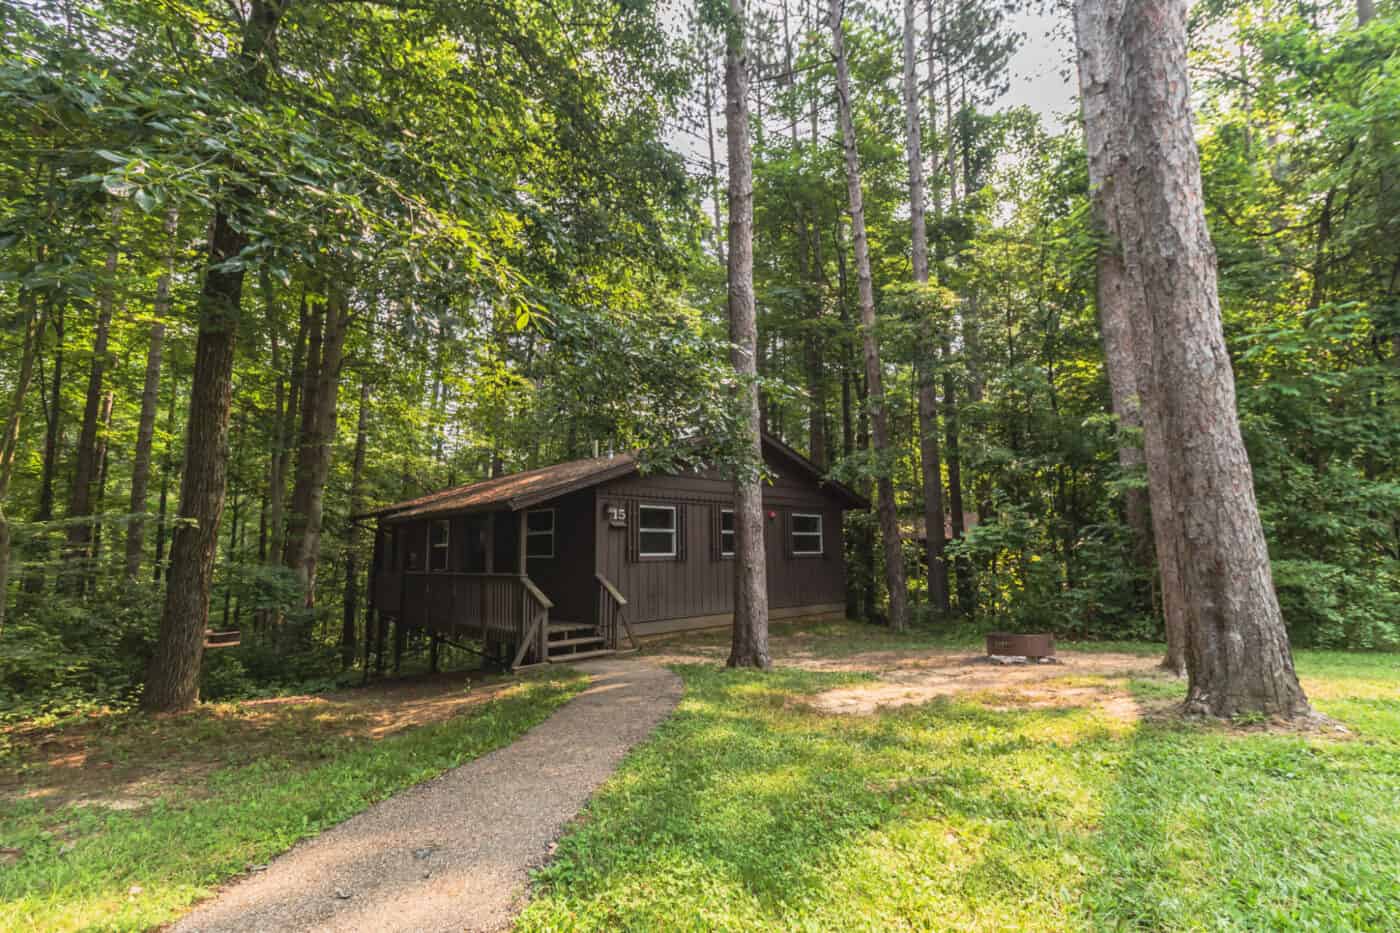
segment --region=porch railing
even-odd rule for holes
[[[516,649],[514,667],[528,657],[533,662],[544,660],[548,616],[553,604],[526,575],[499,573],[433,572],[417,571],[382,575],[374,581],[376,606],[386,612],[391,605],[402,623],[451,637],[471,638],[511,645]]]

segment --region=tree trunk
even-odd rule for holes
[[[1151,509],[1146,489],[1131,489],[1124,494],[1124,515],[1135,538],[1134,556],[1149,565],[1155,548],[1160,573],[1162,609],[1168,647],[1161,666],[1179,675],[1185,673],[1185,595],[1181,588],[1180,539],[1172,497],[1168,458],[1160,443],[1161,431],[1144,432],[1144,409],[1138,382],[1137,358],[1130,314],[1132,306],[1144,302],[1139,271],[1126,263],[1124,243],[1138,239],[1136,210],[1128,200],[1126,101],[1122,81],[1122,50],[1114,27],[1121,17],[1122,0],[1101,2],[1078,4],[1075,11],[1079,62],[1079,76],[1094,217],[1102,238],[1097,251],[1096,299],[1113,411],[1123,437],[1118,448],[1119,467],[1129,476],[1146,468],[1151,497]],[[1129,436],[1132,432],[1143,434],[1141,445]]]
[[[176,416],[177,403],[179,395],[178,383],[172,366],[169,394],[169,404],[167,409],[166,430],[172,440],[166,451],[162,470],[157,512],[156,537],[153,562],[153,581],[160,583],[165,565],[165,550],[168,522],[168,501],[170,482],[176,471],[176,464],[174,459]]]
[[[235,186],[214,212],[207,267],[198,303],[199,325],[190,398],[179,519],[171,544],[171,558],[157,647],[149,666],[141,704],[151,711],[178,711],[190,708],[197,700],[219,525],[223,511],[228,468],[228,430],[234,361],[244,276],[242,269],[225,266],[248,245],[248,236],[230,214],[243,202],[255,196],[251,191]],[[244,23],[239,59],[242,66],[242,97],[254,102],[262,98],[274,49],[277,28],[287,0],[251,0]]]
[[[358,606],[360,593],[359,570],[360,533],[354,517],[364,511],[363,490],[363,476],[366,457],[369,380],[361,373],[359,407],[350,488],[350,518],[347,522],[346,539],[345,582],[341,639],[342,665],[348,669],[355,661]]]
[[[158,280],[154,305],[154,319],[151,326],[136,445],[133,456],[130,497],[130,511],[132,515],[127,528],[125,569],[128,580],[134,581],[139,577],[144,545],[145,517],[155,423],[159,400],[159,388],[166,317],[169,311],[171,282],[174,262],[174,241],[178,227],[178,213],[173,209],[167,214],[164,231],[168,247],[166,269]]]
[[[1206,227],[1198,154],[1193,133],[1186,59],[1186,0],[1137,0],[1125,7],[1121,24],[1133,202],[1139,222],[1128,250],[1142,277],[1144,301],[1130,306],[1133,340],[1149,415],[1144,424],[1149,434],[1160,432],[1163,449],[1172,452],[1171,492],[1182,535],[1182,581],[1190,599],[1187,608],[1188,713],[1225,717],[1255,713],[1288,718],[1312,713],[1296,675],[1272,580],[1269,558],[1255,499],[1251,468],[1240,432],[1233,376],[1221,324],[1214,250]]]
[[[111,229],[96,323],[82,425],[80,431],[68,508],[68,518],[75,521],[67,530],[67,560],[77,564],[62,575],[64,589],[79,592],[83,590],[91,573],[89,562],[92,556],[93,526],[89,519],[92,512],[92,498],[98,472],[98,434],[100,426],[104,378],[107,365],[109,335],[116,297],[116,279],[119,249],[121,207],[119,203],[112,206],[110,216]]]
[[[726,36],[725,76],[728,173],[728,305],[731,363],[736,372],[736,387],[743,416],[740,428],[742,449],[735,465],[735,502],[734,617],[732,647],[727,666],[767,669],[771,666],[768,643],[768,603],[762,496],[762,455],[757,361],[758,345],[757,319],[753,280],[753,180],[747,104],[749,84],[745,0],[730,0]]]
[[[918,372],[918,404],[920,460],[927,548],[926,552],[928,597],[937,612],[946,613],[949,609],[947,568],[944,559],[944,510],[941,483],[942,470],[932,366],[936,345],[930,342],[925,349],[929,357],[915,365]],[[906,147],[909,177],[911,228],[911,255],[914,281],[920,285],[928,285],[929,267],[925,211],[923,161],[916,65],[916,34],[914,1],[904,0],[903,88],[906,123]]]
[[[0,634],[2,636],[7,615],[11,552],[11,531],[5,507],[18,451],[20,428],[26,396],[32,378],[45,321],[32,292],[25,291],[21,300],[26,309],[19,370],[12,393],[3,433],[0,437]]]
[[[336,433],[338,385],[349,316],[346,293],[343,284],[332,281],[320,317],[312,322],[313,337],[309,345],[302,404],[302,432],[297,454],[296,473],[287,551],[287,565],[297,573],[305,588],[305,607],[315,606],[315,585],[322,525],[324,492],[330,469],[332,449]]]
[[[830,0],[830,20],[836,69],[838,116],[842,132],[861,318],[868,401],[874,450],[877,462],[878,509],[884,545],[886,582],[888,591],[890,628],[900,632],[908,628],[907,595],[902,550],[890,464],[886,462],[890,454],[888,419],[884,397],[868,242],[866,232],[860,171],[852,111],[849,72],[845,52],[842,20],[843,0]]]
[[[61,435],[65,329],[64,324],[65,303],[59,302],[50,316],[54,333],[53,369],[51,376],[49,397],[43,400],[46,425],[39,494],[34,520],[36,525],[44,526],[53,520],[55,499],[54,491]],[[28,593],[38,593],[44,590],[46,570],[41,566],[31,565],[24,582],[24,590]],[[46,562],[52,557],[47,531],[41,528],[42,551]]]

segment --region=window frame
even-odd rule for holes
[[[677,505],[657,503],[639,503],[637,514],[637,555],[639,560],[678,560],[680,552],[680,511]],[[643,523],[643,514],[647,509],[659,511],[668,511],[672,514],[670,528],[647,528]],[[666,533],[670,535],[671,545],[669,552],[649,552],[645,550],[645,535],[649,533]]]
[[[427,558],[426,563],[428,572],[437,573],[450,572],[451,560],[451,518],[430,519],[427,530]],[[436,543],[433,537],[436,527],[442,527],[445,532],[441,543]],[[440,551],[443,558],[443,567],[435,567],[435,558]]]
[[[821,557],[825,556],[824,513],[798,512],[793,511],[790,515],[789,532],[789,552],[795,558],[806,558]],[[815,518],[817,522],[816,531],[798,532],[797,527],[797,521],[801,518]],[[798,547],[798,538],[810,538],[815,536],[817,543],[817,550],[803,550]]]
[[[735,512],[734,508],[720,508],[717,530],[718,537],[717,546],[717,553],[721,559],[733,559],[737,552],[737,526],[734,520]],[[727,514],[731,520],[731,527],[726,531],[724,527],[724,519]],[[725,538],[728,534],[731,543],[729,549],[725,550]]]
[[[525,554],[527,560],[550,560],[557,557],[557,553],[555,537],[557,529],[557,510],[552,507],[547,508],[527,510],[525,522]],[[529,524],[531,515],[548,513],[551,519],[549,529],[545,531],[531,530]],[[549,554],[530,554],[530,538],[548,536],[549,544]]]

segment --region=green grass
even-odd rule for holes
[[[398,790],[423,781],[514,740],[583,688],[584,677],[554,670],[549,677],[529,678],[497,697],[445,721],[406,730],[378,740],[331,732],[312,739],[305,729],[312,719],[291,713],[298,745],[279,755],[264,741],[251,761],[229,748],[228,759],[198,781],[198,796],[178,787],[140,810],[126,811],[71,805],[47,810],[34,800],[0,811],[0,845],[24,850],[17,863],[0,866],[0,929],[146,929],[176,917],[183,909],[250,865],[260,864],[297,842],[345,819]],[[206,744],[229,740],[216,717],[192,717],[185,720],[144,720],[121,729],[124,736],[152,733],[173,722],[182,739]]]
[[[537,877],[537,894],[518,925],[523,930],[1211,929],[1400,930],[1400,657],[1300,651],[1297,665],[1320,709],[1348,725],[1349,740],[1154,721],[1126,724],[1090,707],[997,712],[972,702],[942,700],[865,717],[824,716],[802,705],[801,697],[870,675],[777,669],[767,675],[696,665],[679,667],[687,692],[676,714],[627,760]],[[1130,685],[1146,701],[1181,694],[1182,686],[1145,679]],[[868,634],[852,650],[871,650]]]

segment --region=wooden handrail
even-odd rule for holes
[[[610,581],[600,573],[595,573],[596,580],[619,606],[626,606],[629,602]]]
[[[526,591],[546,610],[554,608],[554,603],[532,582],[528,576],[522,574],[517,576]]]

